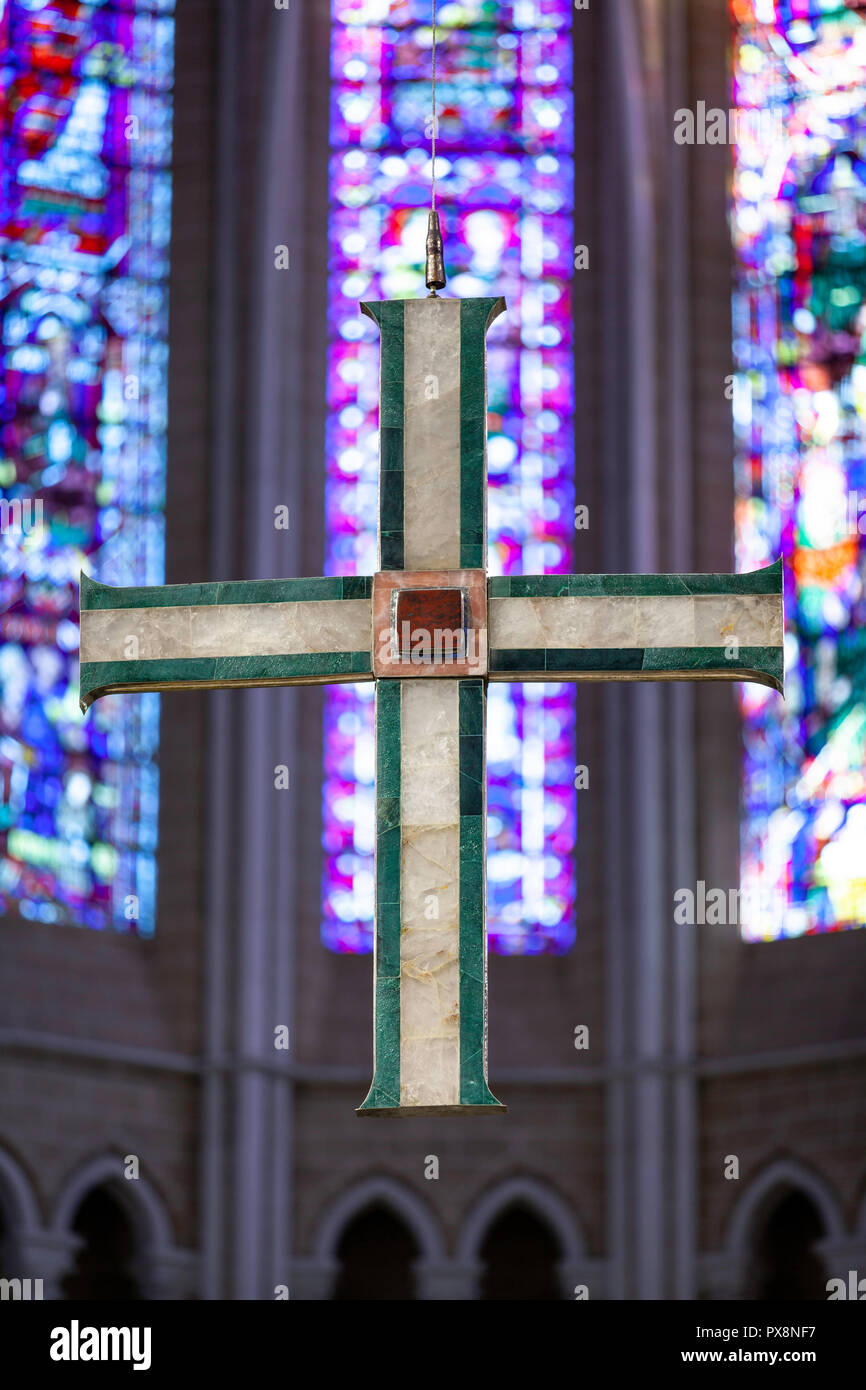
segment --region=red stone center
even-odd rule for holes
[[[465,613],[464,590],[457,588],[420,588],[397,590],[394,612],[394,632],[397,650],[401,659],[413,659],[428,662],[459,659],[461,646],[465,641]]]

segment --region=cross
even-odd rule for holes
[[[485,900],[485,706],[488,681],[699,680],[753,681],[783,689],[782,561],[753,573],[730,575],[548,575],[488,578],[486,523],[486,332],[505,306],[501,298],[453,299],[430,297],[361,305],[378,326],[381,352],[379,530],[379,569],[377,574],[115,589],[81,575],[81,706],[111,692],[367,681],[376,682],[376,860],[374,982],[374,1078],[358,1115],[386,1116],[504,1113],[487,1081],[487,978]]]

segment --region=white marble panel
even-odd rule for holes
[[[354,599],[297,603],[213,605],[84,611],[81,616],[81,660],[88,661],[154,660],[199,657],[279,655],[301,653],[371,650],[372,634],[371,601]]]
[[[724,646],[733,636],[744,646],[778,646],[782,644],[782,610],[779,595],[697,595],[527,598],[493,598],[489,604],[490,644],[492,648],[598,648],[602,649]]]
[[[489,645],[494,648],[569,648],[634,647],[636,630],[636,600],[631,598],[584,597],[522,598],[492,598],[489,607]]]
[[[113,610],[81,611],[81,661],[113,661],[185,658],[191,656],[191,618],[189,608],[117,609]]]
[[[726,645],[733,637],[743,646],[781,646],[783,641],[782,620],[782,601],[779,595],[700,596],[695,599],[696,619],[696,646]]]
[[[401,734],[401,1103],[405,1105],[446,1105],[459,1103],[459,726],[458,681],[407,680],[402,683]]]
[[[668,647],[690,647],[695,645],[695,614],[694,601],[691,596],[640,596],[634,600],[636,617],[634,646],[639,648]]]
[[[404,332],[404,569],[457,569],[460,563],[460,301],[455,299],[428,298],[405,301]]]

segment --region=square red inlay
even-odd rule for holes
[[[419,588],[398,590],[394,596],[394,634],[397,651],[401,657],[408,657],[413,651],[423,660],[461,659],[465,648],[466,605],[464,591],[458,588]]]
[[[445,571],[380,571],[373,578],[373,667],[376,678],[394,679],[485,677],[487,673],[486,624],[486,575],[483,568]]]

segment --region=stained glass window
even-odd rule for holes
[[[31,920],[150,933],[154,923],[157,796],[158,696],[108,697],[82,718],[77,698],[78,578],[81,567],[110,584],[154,584],[164,580],[164,506],[173,39],[173,0],[125,0],[84,4],[71,0],[0,0],[0,62],[2,169],[0,176],[0,498],[0,907]]]
[[[786,700],[755,685],[741,688],[745,738],[741,888],[751,902],[747,935],[759,939],[844,929],[866,924],[866,458],[866,5],[855,0],[733,0],[733,101],[742,111],[734,152],[732,218],[737,274],[733,311],[735,360],[736,522],[738,568],[751,569],[784,554],[787,573]]]
[[[572,0],[440,0],[438,203],[445,231],[450,293],[459,297],[505,295],[509,312],[489,334],[489,563],[492,574],[570,570],[574,514],[573,381],[570,283],[573,272]],[[431,0],[332,0],[331,187],[327,472],[326,495],[327,565],[331,573],[373,573],[376,567],[378,344],[374,327],[358,313],[359,300],[416,296],[421,288],[429,188]],[[488,892],[490,947],[508,953],[562,952],[574,936],[574,701],[568,686],[498,686],[488,692]],[[329,694],[326,712],[324,806],[324,941],[338,951],[371,949],[373,905],[373,687],[345,687]]]

